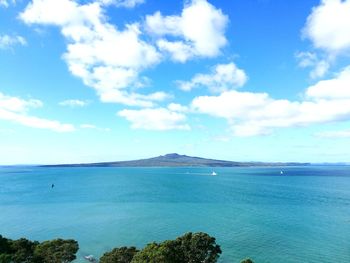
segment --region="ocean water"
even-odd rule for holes
[[[305,167],[247,168],[214,168],[219,176],[211,176],[212,169],[208,168],[36,168],[32,167],[12,168],[0,168],[0,234],[13,239],[24,237],[40,241],[59,237],[77,239],[80,245],[77,262],[84,262],[82,256],[90,254],[98,256],[114,247],[133,245],[141,247],[150,242],[172,239],[189,231],[203,231],[215,236],[223,251],[220,262],[240,262],[242,258],[251,257],[256,262],[292,262],[350,262],[350,166],[310,166]],[[51,189],[52,182],[56,186]]]

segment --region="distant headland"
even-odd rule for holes
[[[269,166],[303,166],[310,165],[310,163],[283,162],[240,162],[221,160],[201,158],[202,157],[194,157],[185,155],[181,155],[176,153],[171,153],[169,154],[163,155],[156,157],[144,159],[125,161],[106,162],[94,163],[67,164],[49,165],[41,165],[44,167],[246,167]]]

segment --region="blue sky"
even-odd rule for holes
[[[0,164],[94,162],[132,159],[155,156],[172,152],[197,156],[242,161],[348,162],[350,155],[350,27],[350,0],[320,0],[293,1],[265,0],[231,1],[207,0],[177,1],[145,0],[0,0]]]

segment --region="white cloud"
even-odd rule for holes
[[[317,54],[316,54],[312,52],[297,52],[295,55],[296,59],[297,57],[299,67],[304,68],[313,66],[317,63],[318,59]]]
[[[43,103],[39,100],[34,99],[24,100],[20,98],[15,97],[7,96],[1,93],[0,94],[0,107],[1,109],[10,111],[15,112],[24,112],[31,108],[39,108],[43,106]]]
[[[239,87],[243,86],[247,80],[247,76],[244,70],[240,69],[233,63],[226,64],[220,64],[215,66],[212,70],[212,74],[198,74],[194,76],[189,82],[183,81],[178,81],[179,87],[185,91],[189,91],[196,87],[203,86],[207,87],[213,92],[220,92],[233,89]]]
[[[75,99],[71,99],[69,100],[61,101],[59,104],[59,105],[64,106],[73,107],[71,108],[78,107],[83,107],[88,105],[89,103],[90,102],[86,101]]]
[[[192,56],[193,56],[193,49],[190,45],[186,44],[182,41],[168,41],[164,39],[161,39],[157,41],[157,45],[160,50],[164,52],[168,52],[170,53],[173,60],[184,63],[185,62]]]
[[[316,137],[327,138],[350,138],[350,130],[341,130],[339,131],[328,131],[320,132],[314,135],[318,136]]]
[[[310,73],[310,77],[313,79],[320,78],[324,76],[328,71],[330,67],[330,62],[326,60],[321,60],[316,63],[314,68]]]
[[[6,35],[0,35],[0,49],[8,49],[16,45],[20,45],[23,46],[27,45],[27,43],[24,37],[17,35],[11,35],[13,36],[8,35],[4,34]]]
[[[76,2],[71,0],[62,0],[58,1],[52,0],[32,0],[27,6],[24,12],[20,13],[19,18],[23,20],[26,24],[47,24],[61,26],[68,25],[73,20],[75,20],[75,23],[84,23],[87,15],[87,13],[94,14],[92,9],[96,6],[92,5],[87,6],[84,10],[81,10]],[[97,14],[98,10],[93,11]]]
[[[81,123],[80,128],[85,129],[95,130],[99,131],[103,131],[108,132],[112,130],[108,128],[100,128],[95,125],[91,124],[82,124]]]
[[[131,106],[150,107],[154,106],[154,102],[159,102],[165,100],[165,99],[170,97],[171,96],[164,92],[156,92],[146,95],[130,92],[132,93],[127,93],[122,91],[116,90],[108,90],[100,94],[101,101],[106,102],[116,102]]]
[[[142,4],[146,1],[144,0],[99,0],[100,3],[105,5],[109,5],[112,4],[119,7],[132,8],[133,8],[137,5]]]
[[[265,135],[270,133],[276,128],[303,126],[319,123],[323,123],[350,120],[350,77],[349,79],[350,68],[345,68],[336,78],[325,81],[321,81],[306,90],[306,100],[301,101],[277,100],[272,98],[266,93],[240,92],[234,90],[224,92],[217,96],[201,96],[194,99],[191,106],[194,111],[226,119],[232,128],[234,135],[239,136],[244,136]]]
[[[340,72],[336,77],[332,79],[324,80],[318,82],[314,85],[310,87],[306,90],[306,96],[316,99],[350,99],[350,65]]]
[[[134,129],[157,130],[161,131],[170,130],[188,130],[190,129],[189,125],[185,123],[186,117],[184,114],[164,108],[155,108],[151,109],[131,110],[123,110],[118,112],[117,114],[131,122],[131,127]]]
[[[221,10],[216,8],[205,0],[193,0],[187,2],[180,16],[164,16],[159,12],[146,17],[146,30],[159,38],[157,43],[160,50],[168,52],[174,61],[184,62],[194,56],[207,57],[214,57],[220,54],[220,49],[227,44],[227,40],[224,34],[228,21],[228,17],[223,14]]]
[[[342,52],[346,52],[350,51],[350,36],[349,32],[350,24],[350,0],[322,0],[320,5],[314,8],[308,18],[304,29],[303,34],[312,41],[315,47],[322,49],[334,55],[336,55]]]
[[[310,77],[314,79],[323,77],[329,70],[334,61],[341,55],[350,55],[350,36],[349,32],[350,24],[350,0],[321,0],[320,4],[312,9],[311,13],[308,17],[302,32],[303,37],[308,38],[312,42],[314,47],[319,51],[320,59],[315,53],[307,52],[301,52],[299,59],[300,61],[299,66],[304,67],[311,67]]]
[[[171,103],[168,105],[168,109],[171,111],[176,112],[186,112],[188,111],[188,107],[184,106],[180,104],[175,103]]]
[[[0,119],[5,120],[12,121],[19,124],[33,128],[46,129],[58,132],[70,132],[75,130],[74,126],[70,124],[64,124],[54,120],[50,120],[36,117],[18,113],[7,111],[4,110],[0,108]]]
[[[312,69],[310,73],[310,77],[313,79],[320,78],[324,76],[328,71],[330,67],[330,62],[329,58],[325,59],[320,59],[316,53],[312,52],[298,52],[296,55],[298,62],[299,67],[304,68],[311,67]]]
[[[71,73],[82,80],[85,85],[92,87],[103,102],[119,103],[131,106],[153,107],[162,101],[170,97],[167,93],[161,91],[148,94],[136,88],[147,86],[147,80],[140,74],[146,69],[160,63],[164,56],[164,52],[171,52],[174,59],[183,62],[192,56],[212,57],[218,55],[227,41],[224,34],[228,19],[221,11],[210,4],[205,0],[194,0],[185,4],[181,16],[164,17],[158,12],[153,16],[147,16],[146,21],[147,29],[157,36],[155,40],[157,46],[143,40],[142,28],[138,23],[128,24],[121,28],[109,23],[104,6],[110,4],[121,5],[127,7],[132,7],[144,1],[138,0],[95,0],[91,2],[78,2],[71,0],[32,0],[18,17],[28,25],[57,26],[67,41],[67,49],[63,56]],[[162,30],[159,22],[166,22]],[[173,27],[171,20],[176,22]],[[179,39],[173,41],[174,37]]]
[[[155,101],[156,102],[167,97],[163,93],[143,94],[137,94],[131,91],[132,88],[142,86],[142,78],[139,77],[141,71],[160,62],[161,54],[157,51],[155,47],[141,40],[141,32],[138,23],[126,25],[125,29],[121,30],[108,22],[100,3],[96,2],[85,4],[80,4],[71,0],[33,0],[19,16],[26,24],[54,25],[59,27],[63,35],[68,40],[67,51],[63,56],[68,65],[70,72],[83,80],[84,84],[94,88],[103,102],[113,102],[136,106],[153,106]]]
[[[34,99],[24,100],[20,98],[8,96],[0,93],[0,119],[10,121],[26,126],[35,128],[46,129],[52,130],[58,132],[69,132],[75,130],[74,126],[70,124],[64,124],[54,120],[50,120],[31,116],[27,113],[29,109],[34,108],[42,107],[42,102]]]

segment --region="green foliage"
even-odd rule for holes
[[[138,263],[157,262],[173,262],[168,256],[161,244],[154,243],[150,243],[142,250],[135,255],[131,262],[134,263]]]
[[[205,233],[199,232],[201,233],[188,233],[183,236],[178,238],[175,240],[180,244],[179,253],[181,250],[184,254],[183,262],[188,262],[197,263],[203,262],[208,263],[212,263],[216,262],[222,252],[219,245],[217,245],[214,238]]]
[[[65,263],[73,261],[76,257],[75,255],[78,249],[78,243],[73,240],[68,240],[58,239],[50,241],[46,241],[42,243],[35,241],[34,242],[23,238],[17,240],[13,240],[5,238],[0,235],[0,263]]]
[[[67,240],[59,239],[49,241],[45,241],[36,246],[34,253],[35,258],[40,262],[45,263],[67,263],[72,261],[76,259],[76,255],[75,255],[79,248],[77,241],[71,239]]]
[[[158,262],[171,263],[185,262],[192,263],[215,263],[218,259],[221,252],[220,246],[215,243],[215,238],[211,237],[205,233],[188,233],[174,240],[165,241],[159,244],[155,243],[148,244],[144,249],[137,253],[131,262],[134,263]]]
[[[35,246],[39,243],[37,242],[33,242],[29,240],[22,238],[17,240],[13,240],[5,238],[3,238],[0,234],[0,263],[30,263],[34,262],[33,255]]]
[[[11,260],[12,258],[10,254],[1,253],[3,254],[0,254],[0,263],[11,263]]]
[[[130,263],[135,255],[138,251],[135,247],[121,247],[119,248],[114,248],[112,251],[104,253],[104,254],[100,259],[100,263]]]
[[[173,240],[169,240],[159,243],[152,242],[139,252],[135,247],[126,247],[116,248],[109,252],[107,252],[100,258],[100,263],[193,263],[216,263],[221,253],[220,246],[216,244],[215,238],[212,237],[205,233],[200,232],[198,233],[188,233]],[[0,263],[66,263],[71,262],[76,259],[76,254],[79,248],[77,241],[70,239],[69,240],[57,239],[40,243],[36,241],[31,241],[24,238],[13,240],[5,238],[0,235]],[[253,263],[250,259],[241,263]]]
[[[29,263],[34,262],[34,251],[35,247],[40,243],[36,242],[33,242],[24,238],[19,239],[11,241],[12,257],[12,261],[15,263]]]
[[[3,237],[4,236],[0,235],[0,255],[5,254],[10,254],[12,252],[10,242],[11,240],[8,239]]]
[[[241,263],[254,263],[251,259],[247,258],[249,259],[242,260]]]

